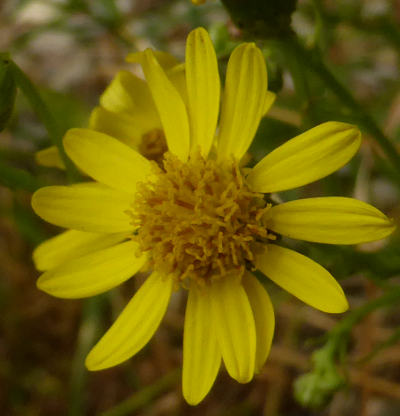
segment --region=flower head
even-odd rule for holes
[[[70,230],[39,246],[34,255],[37,267],[45,271],[38,281],[39,288],[55,296],[70,298],[95,295],[118,285],[146,266],[152,272],[113,325],[88,355],[86,363],[91,371],[107,368],[125,361],[141,349],[155,332],[166,310],[172,291],[179,288],[188,291],[184,330],[183,395],[191,405],[200,402],[211,388],[223,360],[228,373],[239,382],[248,382],[263,365],[268,355],[274,330],[274,313],[268,293],[251,272],[258,269],[277,284],[310,305],[323,311],[337,313],[346,311],[348,304],[341,288],[328,271],[310,259],[276,243],[276,235],[324,243],[353,244],[384,238],[394,230],[393,224],[384,214],[366,203],[348,198],[334,197],[305,199],[273,205],[266,194],[298,187],[328,175],[348,162],[360,145],[360,133],[355,126],[336,122],[324,123],[290,140],[266,156],[252,169],[242,170],[241,162],[249,147],[262,117],[273,102],[273,95],[267,91],[267,74],[262,52],[252,43],[244,43],[234,50],[228,63],[225,88],[220,109],[220,85],[216,56],[208,33],[201,27],[190,33],[187,41],[184,85],[176,86],[167,75],[155,53],[148,49],[134,57],[142,66],[168,147],[161,165],[152,162],[130,147],[107,134],[87,129],[71,129],[64,138],[66,152],[79,168],[96,181],[87,183],[43,188],[34,194],[32,204],[37,214],[48,221]]]

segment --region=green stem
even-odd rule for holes
[[[163,392],[168,390],[172,385],[176,384],[180,376],[180,369],[175,369],[158,380],[154,383],[144,388],[133,395],[113,408],[101,414],[101,416],[123,416],[132,415],[134,412],[148,404],[156,397]]]
[[[22,70],[13,62],[11,62],[13,75],[16,83],[28,100],[31,106],[43,123],[52,141],[57,147],[66,168],[68,179],[72,182],[76,181],[79,177],[79,173],[78,172],[66,154],[62,142],[62,134],[56,121],[49,109],[41,97],[38,91],[34,85]]]
[[[309,68],[316,73],[327,86],[341,101],[344,105],[352,111],[364,129],[369,132],[378,143],[399,174],[400,174],[400,156],[394,146],[378,126],[375,121],[359,103],[355,99],[352,95],[346,88],[334,75],[321,59],[318,52],[306,49],[297,38],[289,37],[284,40],[279,42],[281,49],[285,50],[297,58],[304,66]]]

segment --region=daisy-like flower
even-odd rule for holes
[[[159,116],[146,81],[128,71],[124,70],[117,74],[101,96],[99,105],[91,113],[89,121],[89,128],[110,135],[138,151],[147,158],[151,160],[161,161],[163,155],[167,149],[165,138]],[[185,90],[185,81],[183,67],[177,59],[168,53],[157,51],[155,56],[175,88],[181,91]],[[35,156],[37,163],[43,166],[64,169],[64,164],[55,145],[36,152]],[[137,62],[141,58],[141,53],[131,53],[125,58],[129,62]]]
[[[200,27],[190,33],[187,41],[185,69],[186,89],[178,92],[150,48],[140,55],[140,61],[165,134],[168,149],[161,167],[109,135],[87,129],[72,129],[65,135],[64,144],[67,154],[95,182],[42,188],[33,195],[32,205],[36,213],[48,222],[71,229],[43,244],[33,254],[38,268],[44,271],[38,281],[39,288],[55,296],[69,298],[92,296],[117,286],[147,265],[151,273],[113,325],[88,355],[86,365],[91,371],[107,368],[127,360],[144,347],[161,323],[173,290],[182,289],[188,292],[183,341],[183,395],[190,404],[198,404],[209,392],[223,360],[228,374],[241,383],[248,382],[263,365],[269,353],[274,330],[274,314],[270,299],[265,289],[252,273],[256,269],[287,291],[313,307],[329,313],[343,313],[348,307],[343,291],[328,271],[307,257],[276,243],[276,235],[323,243],[355,244],[384,238],[394,230],[393,224],[383,213],[366,203],[350,198],[332,197],[303,199],[272,206],[264,195],[301,186],[326,176],[347,163],[359,148],[361,139],[359,130],[352,125],[336,122],[324,123],[290,140],[266,156],[252,169],[241,170],[241,161],[251,143],[263,114],[272,101],[267,89],[267,74],[263,55],[254,43],[243,43],[234,50],[229,60],[220,111],[220,83],[215,52],[207,32]]]

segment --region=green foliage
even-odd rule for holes
[[[288,0],[284,1],[280,0],[249,0],[245,1],[241,0],[221,0],[224,5],[230,14],[232,19],[238,28],[244,31],[248,36],[258,38],[275,38],[288,36],[291,32],[291,14],[295,11],[297,0]]]
[[[62,131],[61,129],[49,108],[42,98],[38,90],[22,70],[12,61],[10,61],[10,69],[16,84],[25,96],[33,109],[46,128],[53,143],[57,146],[68,173],[71,180],[75,179],[79,176],[76,169],[65,153],[62,143]]]
[[[397,305],[400,299],[400,287],[392,287],[382,296],[366,303],[362,306],[353,310],[343,319],[337,324],[331,332],[326,335],[327,340],[323,347],[314,352],[312,359],[312,367],[311,371],[299,377],[295,384],[295,396],[298,401],[305,406],[313,408],[319,408],[325,404],[332,396],[335,392],[346,384],[345,379],[338,369],[339,363],[344,364],[347,349],[350,339],[351,332],[354,326],[375,310],[385,308],[389,308]],[[389,345],[396,340],[399,336],[397,332],[385,342]]]
[[[9,188],[13,190],[23,189],[28,191],[33,192],[44,185],[33,176],[29,173],[23,170],[9,165],[5,163],[0,160],[0,184]]]
[[[360,271],[376,281],[383,281],[397,276],[400,272],[400,246],[397,239],[393,239],[393,243],[374,253],[360,251],[351,246],[330,246],[319,244],[308,245],[306,254],[329,269],[333,275],[339,279],[345,278]]]
[[[339,373],[338,369],[333,360],[333,350],[331,344],[325,344],[327,345],[313,353],[312,359],[313,371],[302,376],[297,379],[294,386],[294,390],[295,398],[304,406],[312,408],[320,408],[327,403],[335,392],[345,385],[345,378]]]
[[[12,71],[12,65],[8,54],[0,54],[0,132],[5,128],[10,118],[13,111],[15,101],[16,93],[16,86]]]
[[[42,227],[40,221],[37,217],[32,211],[27,209],[24,205],[15,198],[12,213],[14,221],[21,236],[34,247],[49,237]]]

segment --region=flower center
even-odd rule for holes
[[[201,286],[229,274],[241,277],[247,266],[253,261],[258,242],[273,238],[262,223],[261,218],[269,207],[263,199],[263,195],[250,191],[245,183],[236,161],[223,166],[212,160],[206,160],[198,154],[192,157],[188,162],[184,163],[171,154],[166,152],[162,169],[156,166],[157,176],[155,182],[139,184],[132,216],[133,223],[139,227],[137,233],[131,237],[139,243],[142,252],[149,252],[150,267],[165,275],[170,275],[183,287],[188,288],[194,283]]]

